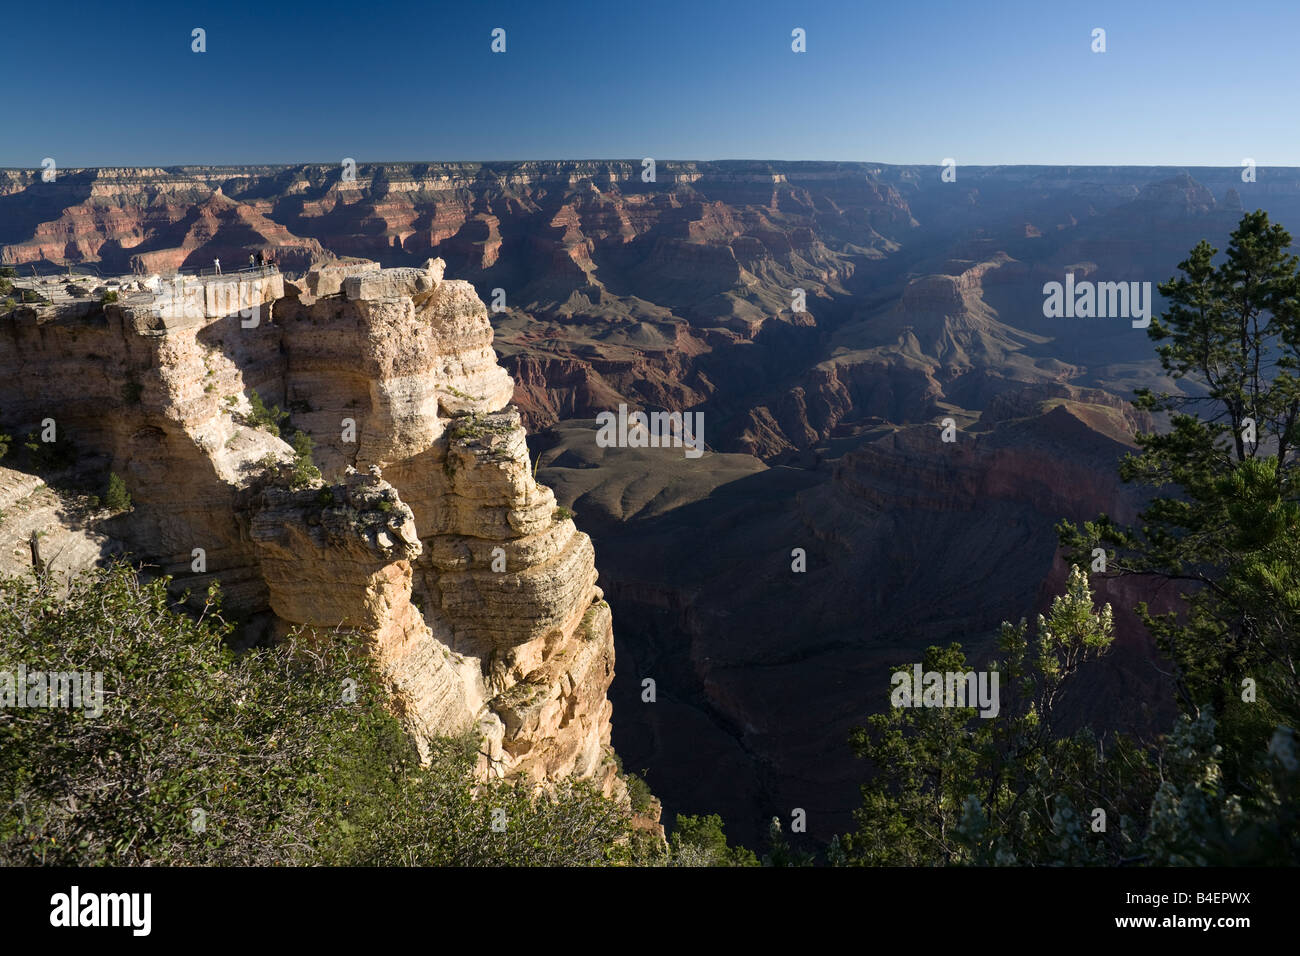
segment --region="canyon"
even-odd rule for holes
[[[1222,248],[1244,209],[1264,208],[1286,227],[1300,227],[1300,172],[1268,168],[1246,183],[1239,168],[959,167],[951,182],[935,167],[850,163],[658,161],[656,183],[642,182],[640,161],[358,164],[352,181],[330,165],[64,170],[49,184],[36,171],[0,170],[0,262],[19,273],[170,274],[271,251],[285,273],[251,292],[273,319],[247,332],[233,309],[181,328],[162,325],[130,305],[62,304],[56,321],[34,305],[0,318],[0,366],[14,370],[0,389],[0,425],[16,430],[51,414],[124,475],[138,506],[125,527],[65,532],[68,554],[143,547],[182,578],[194,546],[267,638],[294,625],[364,631],[380,651],[411,725],[426,735],[470,714],[486,729],[485,772],[590,776],[616,789],[612,752],[645,777],[669,813],[721,812],[732,835],[758,845],[768,820],[805,808],[816,841],[849,829],[863,771],[848,749],[848,731],[888,705],[890,675],[931,645],[961,641],[974,667],[988,659],[1000,621],[1031,617],[1062,590],[1068,571],[1053,530],[1060,518],[1135,517],[1144,500],[1115,470],[1140,433],[1160,426],[1127,402],[1138,387],[1180,388],[1161,373],[1150,338],[1128,321],[1045,316],[1043,287],[1050,282],[1162,283],[1203,237]],[[1166,677],[1133,605],[1173,608],[1173,596],[1099,577],[1096,596],[1116,608],[1115,652],[1086,670],[1068,709],[1074,721],[1150,735],[1168,726]],[[293,411],[293,425],[313,436],[325,485],[293,491],[250,465],[291,452],[281,439],[237,424],[251,390]],[[670,448],[600,445],[600,419],[623,406],[647,414],[701,414],[707,449],[696,459]],[[30,523],[12,508],[3,549],[18,547]],[[345,418],[356,422],[356,445],[339,440]],[[129,381],[141,388],[139,406],[122,398]],[[506,556],[505,576],[491,570],[496,547]],[[14,473],[0,482],[39,495]]]

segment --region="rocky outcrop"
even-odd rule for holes
[[[338,263],[288,284],[279,273],[165,283],[159,291],[128,294],[115,304],[20,308],[6,317],[0,343],[0,365],[16,371],[0,387],[0,420],[19,434],[53,418],[64,439],[104,456],[109,469],[123,476],[136,504],[123,532],[136,551],[157,561],[196,594],[218,578],[230,608],[275,635],[302,628],[324,639],[343,632],[361,638],[380,664],[401,715],[421,748],[430,738],[477,726],[483,738],[482,772],[543,782],[572,774],[593,779],[609,794],[622,789],[609,749],[613,652],[611,614],[599,590],[591,541],[533,478],[520,415],[509,404],[515,384],[496,360],[487,310],[467,282],[444,279],[441,259],[417,268],[378,269],[373,263]],[[285,440],[296,430],[314,439],[317,478]],[[257,402],[289,409],[287,424],[257,418]]]

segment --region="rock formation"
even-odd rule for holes
[[[136,553],[156,561],[196,594],[218,578],[229,609],[276,636],[301,627],[325,638],[341,630],[362,637],[381,665],[398,711],[422,749],[429,738],[477,726],[484,740],[481,771],[542,781],[573,775],[591,778],[609,794],[622,791],[610,748],[613,645],[610,610],[597,586],[593,547],[548,490],[534,481],[510,377],[496,362],[487,310],[467,282],[444,279],[441,259],[419,268],[380,269],[373,263],[335,264],[288,283],[278,271],[166,282],[157,290],[126,294],[118,303],[20,307],[6,317],[0,343],[0,419],[12,434],[33,433],[52,420],[59,434],[124,478],[136,506],[121,532]],[[253,392],[262,403],[289,408],[291,428],[313,437],[321,478],[306,470],[274,422],[256,420]]]

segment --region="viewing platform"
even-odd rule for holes
[[[215,267],[181,271],[168,275],[102,277],[92,270],[75,267],[67,274],[10,278],[13,288],[9,295],[17,304],[39,309],[55,308],[89,312],[101,305],[109,295],[116,295],[114,302],[122,308],[155,312],[169,328],[179,320],[206,320],[237,314],[248,315],[284,296],[284,277],[275,265],[262,265],[216,272]],[[269,308],[259,314],[269,319]],[[33,296],[39,297],[39,301],[23,301]]]

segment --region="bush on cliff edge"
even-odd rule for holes
[[[567,782],[551,797],[536,797],[520,785],[479,783],[472,774],[479,743],[475,737],[437,742],[432,764],[421,768],[413,747],[386,706],[387,697],[368,656],[341,638],[314,642],[298,639],[236,656],[225,646],[230,627],[222,618],[215,588],[198,617],[177,609],[162,579],[143,583],[129,567],[118,565],[73,579],[66,596],[53,580],[34,575],[0,579],[0,694],[8,691],[0,717],[0,865],[302,865],[566,865],[632,861],[628,814],[581,781]],[[39,672],[83,673],[81,706],[48,706]],[[95,675],[102,675],[102,695],[96,704]],[[17,706],[20,678],[26,705]]]

